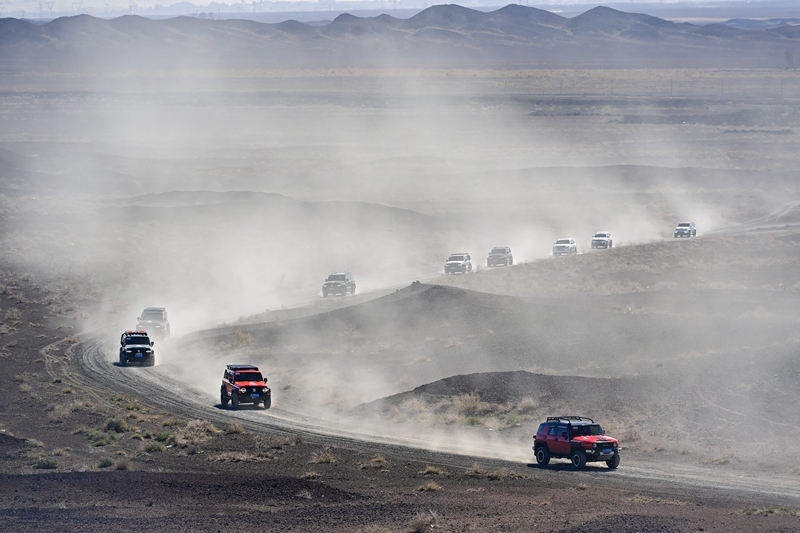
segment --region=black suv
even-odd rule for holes
[[[268,410],[271,406],[271,391],[267,385],[267,378],[263,376],[258,367],[251,365],[227,365],[223,376],[221,388],[221,406],[225,406],[230,402],[234,411],[243,403],[250,403],[257,407],[260,403]]]
[[[333,273],[328,276],[322,287],[322,291],[323,297],[327,297],[330,295],[341,295],[343,296],[349,293],[355,294],[356,286],[353,276],[350,272],[345,272],[343,273]]]
[[[605,461],[609,469],[616,469],[620,463],[620,445],[617,439],[605,436],[605,432],[600,425],[589,418],[578,416],[556,416],[547,418],[545,422],[540,425],[534,437],[535,441],[533,448],[537,462],[541,466],[547,465],[551,458],[568,458],[576,469],[581,469],[589,462]]]
[[[489,253],[487,260],[487,267],[502,266],[509,266],[513,265],[513,256],[510,247],[494,247]]]
[[[168,338],[170,334],[170,325],[165,307],[146,307],[143,311],[140,317],[137,318],[137,329],[142,329],[147,331],[152,338],[164,339]]]
[[[154,344],[150,339],[146,331],[142,330],[127,330],[122,334],[120,339],[119,360],[120,366],[125,366],[131,363],[139,363],[145,366],[154,366],[155,362],[155,353],[152,347]]]

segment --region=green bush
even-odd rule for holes
[[[37,460],[34,464],[34,468],[39,469],[57,469],[59,466],[58,462],[51,458],[42,457]]]
[[[109,418],[106,422],[105,431],[113,431],[117,433],[125,433],[128,429],[128,425],[124,420],[115,418]]]
[[[157,442],[152,442],[145,447],[145,451],[152,453],[162,452],[166,450],[166,446],[161,443]]]
[[[106,457],[101,460],[98,465],[101,468],[106,468],[114,465],[115,464],[114,460],[109,457]]]

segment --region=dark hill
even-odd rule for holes
[[[792,30],[750,31],[719,25],[700,27],[599,7],[570,20],[539,9],[513,5],[486,13],[455,5],[435,5],[404,21],[387,15],[365,18],[343,15],[327,26],[313,27],[294,21],[272,24],[240,20],[214,20],[185,17],[155,21],[132,16],[107,21],[84,15],[64,17],[42,25],[11,19],[0,20],[0,67],[36,69],[131,69],[212,67],[274,67],[278,68],[359,66],[535,68],[539,66],[589,68],[680,67],[733,67],[784,68],[787,51],[800,58],[800,41]]]

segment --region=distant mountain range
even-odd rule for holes
[[[325,26],[311,26],[295,21],[267,24],[244,20],[213,20],[182,17],[158,21],[130,15],[107,21],[86,15],[60,18],[42,26],[17,19],[0,19],[0,66],[11,70],[52,69],[116,69],[173,67],[230,68],[306,68],[369,67],[418,68],[664,68],[793,68],[800,60],[800,26],[784,25],[763,30],[750,30],[719,24],[699,26],[598,7],[570,19],[542,10],[513,4],[487,13],[455,5],[439,5],[427,9],[406,20],[384,15],[362,18],[344,14]]]

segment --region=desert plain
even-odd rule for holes
[[[26,36],[5,18],[0,103],[0,526],[7,531],[365,531],[505,531],[584,532],[797,531],[800,527],[800,358],[800,179],[800,77],[792,65],[797,39],[789,29],[746,37],[715,25],[700,32],[607,9],[568,23],[516,5],[487,18],[454,6],[437,6],[406,22],[342,17],[325,29],[180,19],[152,24],[131,16],[109,22],[77,16],[54,21]],[[623,444],[620,468],[591,464],[579,472],[563,459],[538,467],[531,448],[538,423],[553,415],[591,416]],[[117,366],[118,337],[152,304],[168,307],[173,335],[155,343],[155,368]],[[270,380],[272,408],[220,406],[220,378],[227,363],[257,364]],[[352,271],[359,286],[356,295],[322,299],[320,287],[329,272]],[[470,253],[475,270],[469,275],[443,275],[443,262],[454,252]],[[493,246],[511,246],[515,265],[488,269],[485,256]],[[551,257],[551,243],[564,236],[577,239],[578,256]],[[612,55],[607,64],[590,65],[578,51],[594,42]],[[596,231],[611,231],[614,248],[593,251],[588,243]],[[697,223],[698,237],[676,240],[672,230],[680,220]],[[226,36],[219,56],[196,55]],[[134,43],[152,40],[148,55],[133,57]],[[405,50],[376,65],[381,49]],[[296,66],[277,53],[300,49]],[[659,45],[666,51],[656,65],[646,64]],[[178,30],[196,39],[176,49]],[[564,45],[561,53],[548,53],[547,40]]]

